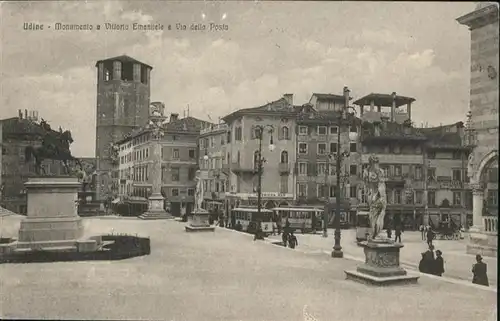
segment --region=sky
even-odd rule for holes
[[[412,104],[412,118],[418,127],[423,122],[435,125],[464,121],[469,107],[470,33],[467,27],[459,24],[455,19],[472,11],[476,3],[468,2],[285,2],[248,1],[236,2],[195,1],[191,2],[135,1],[100,1],[0,2],[0,119],[17,116],[17,109],[35,110],[54,127],[70,128],[75,141],[71,147],[74,156],[95,156],[96,90],[97,76],[95,61],[125,54],[152,66],[151,81],[151,101],[161,101],[165,103],[167,113],[179,113],[182,117],[189,104],[190,116],[216,122],[218,118],[238,109],[256,107],[281,98],[284,93],[293,93],[296,105],[308,102],[312,93],[332,93],[341,95],[344,86],[348,86],[354,100],[370,93],[392,93],[415,98],[416,102]],[[143,23],[164,24],[164,31],[123,31],[95,30],[95,25],[107,22],[119,24]],[[93,31],[56,31],[53,25],[58,22],[76,24],[94,24]],[[216,31],[189,31],[192,23],[225,24],[228,30]],[[44,30],[23,30],[24,23],[44,24]],[[187,31],[175,30],[176,23],[187,24]]]

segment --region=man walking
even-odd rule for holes
[[[399,243],[402,243],[401,239],[402,229],[400,225],[398,224],[395,229],[395,242],[398,242],[398,238],[399,239]]]
[[[427,243],[429,246],[429,247],[433,245],[432,243],[435,236],[435,233],[433,232],[431,227],[427,227],[427,231],[426,235],[427,239]]]
[[[423,225],[421,224],[419,228],[420,232],[421,232],[421,236],[422,240],[425,240],[425,230]]]
[[[476,256],[476,262],[478,262],[474,264],[472,268],[473,278],[472,283],[480,285],[489,286],[489,283],[487,275],[487,264],[482,261],[482,257],[479,253]]]

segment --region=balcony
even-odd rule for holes
[[[201,135],[217,131],[227,131],[229,127],[228,126],[227,124],[223,123],[219,124],[216,124],[209,127],[201,130],[200,132],[200,136]]]
[[[486,232],[498,234],[498,217],[494,216],[483,216],[483,223],[484,231]]]
[[[256,173],[257,171],[253,164],[244,164],[236,162],[233,162],[231,165],[231,171],[236,174],[237,173]]]
[[[290,168],[290,164],[288,163],[279,163],[279,167],[278,168],[280,173],[283,174],[289,174],[291,169]]]

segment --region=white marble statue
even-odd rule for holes
[[[195,178],[196,182],[196,187],[194,199],[195,197],[195,211],[203,211],[202,207],[204,191],[203,180],[201,177],[201,171],[197,169]]]
[[[384,171],[379,166],[379,161],[377,157],[372,154],[369,159],[369,165],[363,172],[363,177],[365,194],[367,197],[369,208],[369,216],[371,228],[371,233],[370,238],[375,240],[383,228],[386,211],[387,200],[386,196],[385,175]]]
[[[473,174],[474,158],[474,154],[471,150],[471,152],[468,158],[467,171],[467,175],[469,178],[473,177],[474,173]]]

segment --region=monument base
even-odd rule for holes
[[[498,257],[498,233],[480,231],[471,228],[469,231],[469,242],[466,247],[466,253],[474,255],[479,254],[486,257]]]
[[[154,194],[149,197],[148,201],[149,203],[148,210],[144,213],[139,216],[140,219],[147,220],[169,219],[173,219],[174,217],[163,209],[164,203],[164,197],[160,194]]]
[[[202,232],[211,231],[211,232],[215,231],[215,227],[211,226],[209,223],[209,219],[210,213],[205,210],[201,209],[203,210],[196,210],[192,212],[188,221],[188,223],[185,227],[186,232]]]
[[[364,248],[365,258],[365,263],[357,267],[356,271],[345,271],[347,280],[349,279],[367,284],[382,286],[400,284],[407,284],[416,283],[419,277],[408,275],[407,271],[399,266],[400,249],[404,244],[396,243],[388,239],[376,239],[357,243]]]

